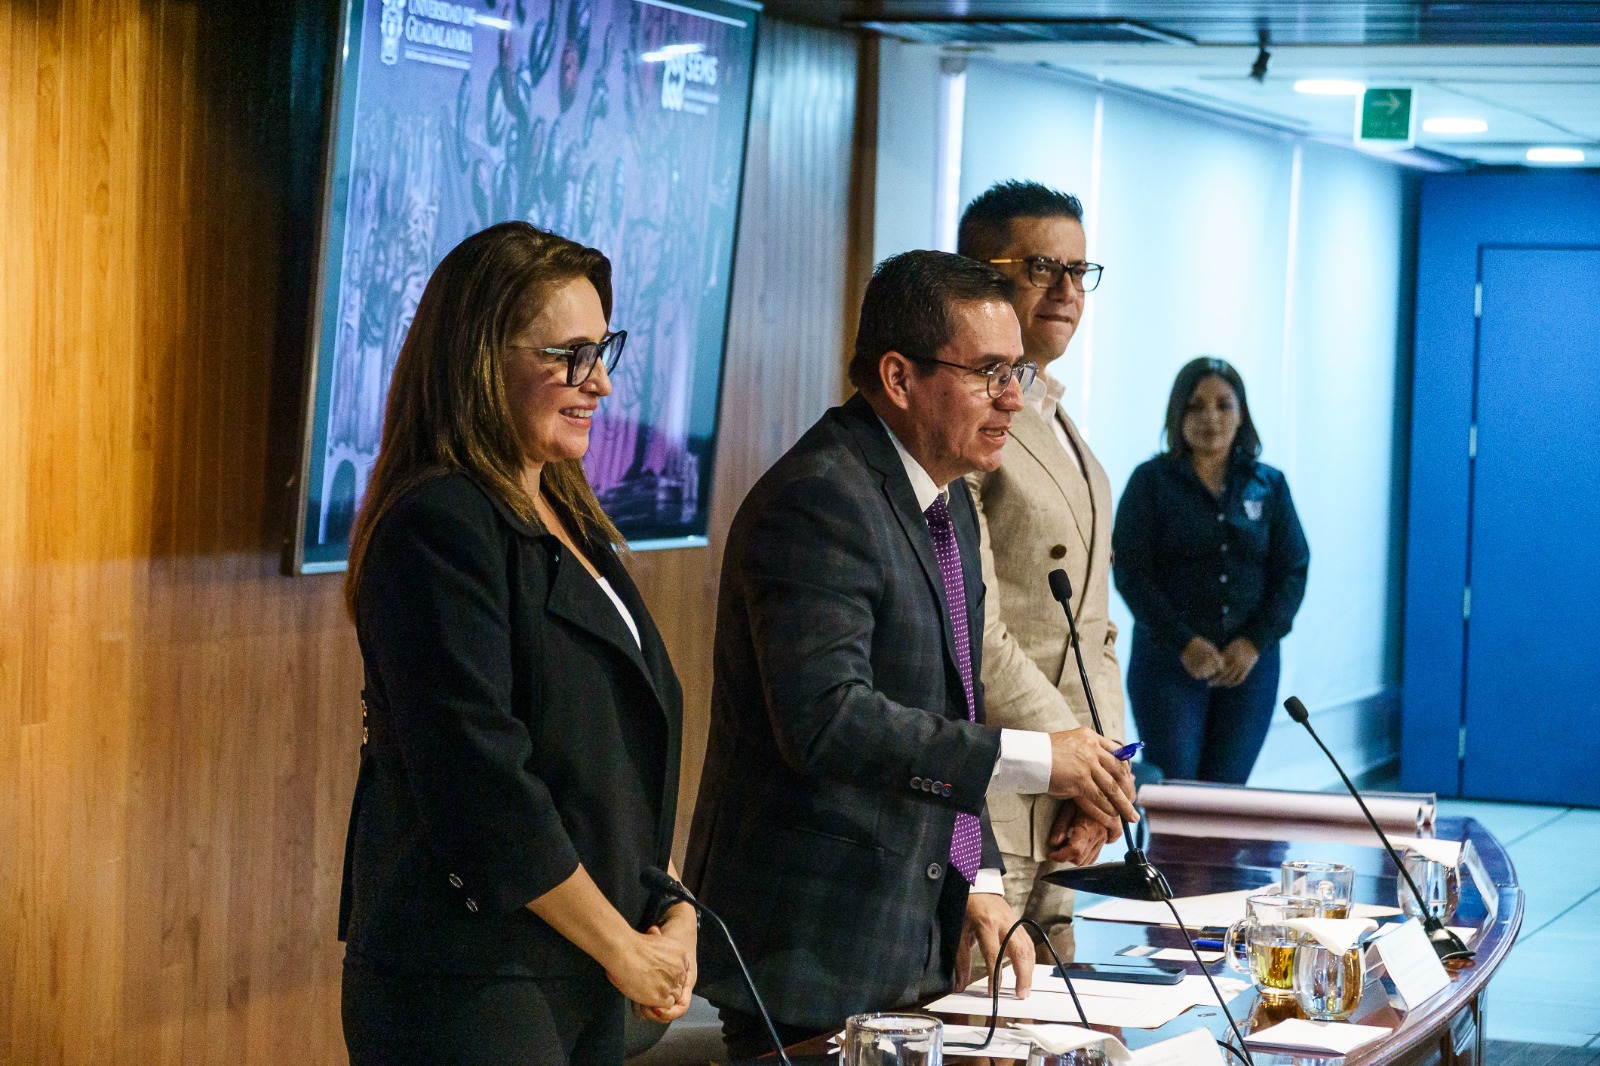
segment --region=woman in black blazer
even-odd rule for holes
[[[393,374],[379,455],[353,533],[346,592],[365,663],[365,739],[347,846],[340,933],[347,942],[343,991],[344,1030],[352,1064],[621,1063],[625,999],[646,1016],[668,1021],[686,1011],[695,976],[695,919],[686,904],[665,909],[640,883],[641,870],[669,864],[681,734],[681,692],[660,637],[618,556],[624,540],[601,509],[582,472],[591,416],[605,394],[626,334],[608,332],[611,266],[602,253],[513,221],[471,236],[444,258],[425,289]]]
[[[1283,473],[1258,460],[1261,447],[1238,371],[1224,360],[1202,356],[1181,368],[1168,399],[1165,453],[1136,467],[1119,503],[1113,531],[1113,576],[1136,622],[1126,682],[1145,757],[1171,778],[1244,784],[1266,739],[1279,679],[1279,642],[1289,631],[1305,591],[1309,552]]]

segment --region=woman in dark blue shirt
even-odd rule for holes
[[[1238,372],[1224,360],[1202,356],[1181,368],[1170,394],[1165,424],[1166,452],[1135,468],[1119,504],[1113,529],[1114,581],[1136,620],[1127,681],[1132,711],[1149,760],[1169,778],[1244,784],[1267,736],[1279,678],[1279,642],[1289,631],[1305,591],[1309,552],[1283,473],[1257,460],[1261,447]]]

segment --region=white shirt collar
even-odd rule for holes
[[[933,479],[913,456],[909,452],[898,437],[880,417],[880,422],[890,438],[903,465],[916,499],[919,510],[925,513],[935,500],[945,494],[945,488],[936,484]]]
[[[1033,385],[1025,395],[1026,401],[1034,405],[1041,415],[1048,419],[1053,416],[1066,391],[1066,386],[1052,376],[1045,370],[1041,370],[1037,376]]]

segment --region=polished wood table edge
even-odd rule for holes
[[[1436,825],[1436,834],[1445,839],[1472,840],[1499,894],[1496,918],[1483,928],[1473,944],[1474,959],[1450,965],[1451,985],[1401,1017],[1387,1037],[1343,1056],[1300,1053],[1252,1047],[1253,1055],[1291,1062],[1308,1061],[1349,1066],[1374,1066],[1400,1059],[1439,1037],[1443,1027],[1477,1000],[1514,944],[1524,918],[1524,896],[1508,853],[1488,829],[1473,818],[1441,818]],[[1176,853],[1191,851],[1235,852],[1273,845],[1298,846],[1292,839],[1274,841],[1246,838],[1182,837],[1152,831],[1150,845],[1151,860],[1161,868],[1159,857],[1166,853],[1169,863],[1187,865],[1195,860],[1176,858]],[[830,1033],[785,1048],[792,1055],[814,1055],[828,1052]],[[1370,878],[1375,868],[1388,867],[1381,879],[1396,883],[1398,874],[1377,840],[1370,845],[1382,859],[1363,864]],[[1200,862],[1195,864],[1223,872],[1242,872],[1267,866]],[[1248,991],[1228,1005],[1243,1027],[1246,1013],[1233,1008]],[[1094,923],[1108,926],[1126,924],[1129,930],[1152,928],[1129,923]],[[1295,823],[1281,823],[1286,835],[1292,834]],[[1184,964],[1191,973],[1199,973],[1194,962]],[[1213,975],[1228,973],[1224,963]],[[775,1053],[762,1057],[776,1061]]]

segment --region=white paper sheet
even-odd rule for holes
[[[985,1042],[989,1026],[971,1026],[945,1023],[942,1029],[943,1055],[945,1059],[990,1057],[1026,1060],[1034,1046],[1032,1040],[1015,1030],[1002,1027],[997,1029],[992,1039]],[[845,1033],[841,1031],[830,1038],[830,1047],[835,1054],[843,1042]],[[954,1047],[954,1043],[975,1045],[972,1047]]]
[[[1226,926],[1245,917],[1245,899],[1273,885],[1221,893],[1175,898],[1172,902],[1185,926],[1192,930],[1208,926]],[[1176,927],[1172,912],[1165,903],[1110,898],[1091,906],[1078,914],[1077,918]]]
[[[1436,838],[1405,838],[1395,837],[1392,842],[1398,851],[1413,851],[1427,858],[1451,868],[1457,867],[1461,861],[1463,850],[1463,842]]]
[[[1296,1050],[1329,1052],[1343,1054],[1384,1037],[1392,1030],[1387,1028],[1346,1023],[1322,1022],[1303,1019],[1291,1019],[1247,1036],[1246,1043],[1253,1047],[1272,1047]]]
[[[1197,974],[1192,974],[1171,985],[1075,980],[1072,986],[1081,999],[1087,998],[1149,1002],[1181,1002],[1184,1007],[1217,1003],[1206,978]],[[1032,990],[1069,997],[1066,980],[1054,974],[1054,966],[1050,964],[1035,964]],[[1248,987],[1247,981],[1218,975],[1214,980],[1224,997],[1231,1001]],[[968,986],[967,992],[976,995],[988,996],[988,978],[982,978]],[[1014,991],[1015,975],[1009,968],[1001,972],[1003,992]]]
[[[1079,995],[1089,1024],[1119,1027],[1154,1029],[1166,1024],[1188,1009],[1189,1004],[1158,1001],[1153,1002],[1085,996]],[[1035,991],[1025,1000],[1017,1000],[1012,992],[1002,992],[999,1003],[1000,1018],[1053,1022],[1079,1023],[1079,1016],[1071,998],[1065,994]],[[992,1007],[988,995],[957,993],[945,997],[929,1005],[925,1010],[939,1014],[970,1015],[987,1017]]]
[[[1028,1034],[1050,1054],[1060,1054],[1080,1048],[1100,1045],[1110,1066],[1225,1066],[1220,1049],[1208,1029],[1195,1029],[1131,1052],[1121,1041],[1106,1034],[1069,1025],[1015,1025],[1016,1031]]]

